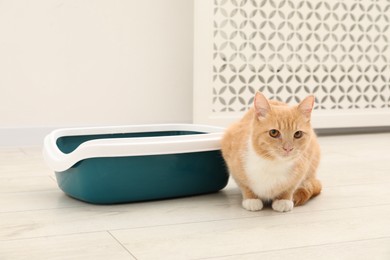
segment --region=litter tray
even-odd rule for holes
[[[53,131],[45,138],[43,152],[46,163],[55,171],[58,184],[63,191],[70,196],[83,201],[96,204],[111,204],[161,199],[195,195],[219,191],[227,185],[228,175],[220,150],[220,145],[223,129],[209,126],[184,124],[177,125],[149,125],[117,127],[104,127],[61,129]]]

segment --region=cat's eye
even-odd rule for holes
[[[301,138],[303,136],[303,132],[302,131],[298,131],[294,133],[294,138],[297,139]]]
[[[280,137],[280,132],[279,131],[275,129],[271,129],[269,132],[269,134],[271,137],[276,138]]]

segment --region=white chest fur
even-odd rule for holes
[[[273,199],[282,192],[281,188],[291,181],[291,167],[293,167],[294,162],[289,160],[277,160],[273,161],[265,159],[258,155],[255,151],[253,147],[251,142],[248,142],[248,149],[245,160],[245,171],[249,182],[248,184],[254,193],[262,199]]]

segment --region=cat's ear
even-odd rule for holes
[[[298,106],[298,110],[307,118],[310,119],[312,110],[313,110],[315,98],[313,95],[311,95],[307,97],[302,101],[300,103]]]
[[[269,104],[266,98],[261,92],[257,92],[254,99],[254,106],[256,114],[256,115],[258,118],[262,118],[266,117],[270,110],[271,109]]]

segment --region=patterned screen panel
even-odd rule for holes
[[[390,0],[365,0],[357,1],[330,0],[324,1],[308,0],[214,0],[213,29],[213,96],[212,113],[245,111],[252,106],[254,93],[259,90],[268,97],[290,103],[296,103],[309,94],[316,95],[316,110],[342,110],[389,109],[390,102]]]

